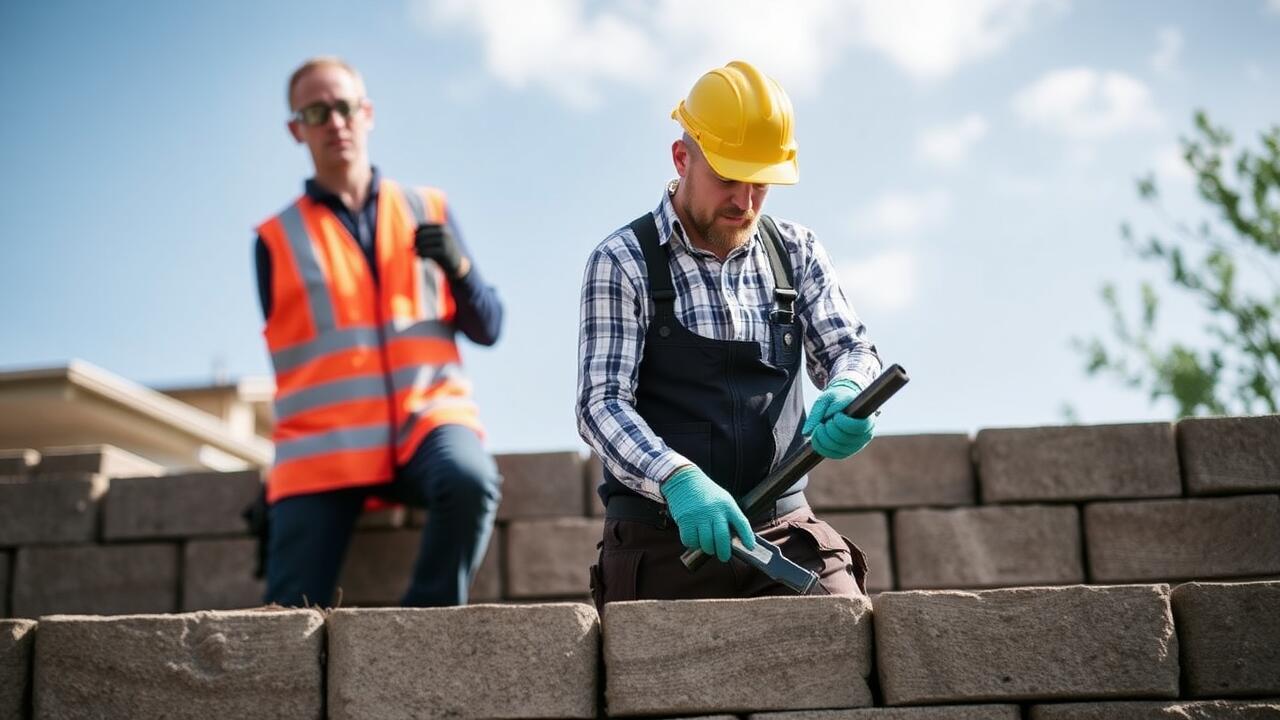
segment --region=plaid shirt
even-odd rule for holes
[[[591,254],[584,275],[581,303],[577,413],[580,436],[599,454],[608,470],[621,482],[642,495],[663,503],[659,485],[681,466],[693,464],[657,437],[636,411],[634,391],[648,325],[654,313],[643,253],[631,228],[625,226],[605,239]],[[748,244],[734,250],[722,263],[713,253],[693,248],[685,236],[670,199],[677,183],[671,182],[654,212],[660,243],[670,247],[669,260],[676,293],[675,314],[684,327],[695,334],[716,340],[757,341],[764,359],[772,359],[768,317],[775,305],[773,276],[759,231]],[[840,288],[826,252],[810,230],[794,223],[775,218],[795,279],[798,296],[793,307],[802,327],[808,374],[816,387],[823,388],[833,379],[847,378],[864,388],[881,372],[881,361]]]

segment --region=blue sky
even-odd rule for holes
[[[478,265],[508,303],[506,334],[495,349],[464,348],[494,451],[579,448],[573,415],[579,288],[585,256],[607,233],[653,207],[672,172],[668,147],[679,131],[668,112],[702,71],[736,58],[750,59],[782,82],[796,105],[801,183],[771,192],[765,210],[814,228],[839,267],[846,290],[887,362],[900,362],[914,378],[881,418],[881,432],[970,432],[982,427],[1060,423],[1066,402],[1088,423],[1169,418],[1173,408],[1104,380],[1086,379],[1070,338],[1106,334],[1108,321],[1097,290],[1108,279],[1129,287],[1154,273],[1123,248],[1117,229],[1124,219],[1159,228],[1133,191],[1135,177],[1155,170],[1174,216],[1195,218],[1201,212],[1177,163],[1176,144],[1200,106],[1245,140],[1280,120],[1280,0],[1209,2],[998,0],[864,2],[423,0],[359,3],[215,3],[0,3],[0,85],[7,100],[0,145],[3,209],[0,368],[45,366],[80,357],[134,380],[161,386],[209,381],[218,367],[234,377],[269,373],[252,270],[252,227],[296,197],[309,170],[307,156],[285,133],[284,79],[308,55],[339,53],[362,70],[378,117],[371,141],[373,161],[390,177],[446,189]],[[1197,337],[1202,321],[1189,306],[1164,321],[1170,336]]]

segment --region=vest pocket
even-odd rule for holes
[[[650,423],[650,428],[673,450],[682,455],[708,474],[712,472],[713,453],[711,440],[712,426],[710,422],[684,422],[682,423]]]

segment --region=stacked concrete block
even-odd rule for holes
[[[92,542],[96,539],[98,524],[98,508],[100,500],[107,490],[108,482],[103,476],[82,474],[0,483],[0,546],[16,546],[25,545]]]
[[[253,571],[257,562],[257,541],[251,538],[231,538],[227,539],[193,540],[185,543],[183,550],[181,610],[185,612],[200,610],[226,610],[261,606],[265,588],[264,580],[253,577]]]
[[[214,472],[152,477],[113,478],[110,491],[103,502],[103,539],[110,542],[123,540],[196,537],[243,534],[248,530],[242,512],[258,496],[261,486],[261,475],[256,471]]]
[[[825,460],[810,472],[806,494],[815,509],[830,510],[919,506],[949,506],[974,504],[975,493],[969,437],[961,434],[881,436],[853,457],[840,461]]]
[[[157,475],[163,472],[163,466],[111,445],[89,445],[45,448],[41,454],[41,461],[35,472],[41,475],[86,474],[97,474],[113,477]]]
[[[890,551],[888,521],[884,512],[838,513],[825,513],[820,514],[821,519],[827,522],[844,537],[850,540],[864,552],[868,564],[867,591],[873,593],[895,589],[895,573]]]
[[[583,488],[583,470],[582,459],[576,451],[557,452],[497,455],[495,459],[502,478],[502,500],[497,513],[498,520],[503,521],[520,518],[570,516],[583,516],[587,513]]]
[[[328,619],[328,716],[330,720],[462,718],[595,718],[596,712],[599,621],[594,609],[582,603],[511,606],[483,605],[457,608],[335,610]]]
[[[95,718],[105,720],[162,717],[174,720],[216,718],[323,718],[323,677],[324,619],[320,613],[308,610],[205,612],[180,615],[139,615],[110,618],[83,616],[53,616],[42,619],[36,634],[34,710],[37,718]]]
[[[11,563],[11,553],[4,551],[0,551],[0,617],[9,617],[9,592],[10,588],[9,583]]]
[[[657,715],[865,707],[873,702],[866,680],[871,670],[871,604],[863,597],[788,597],[741,600],[617,602],[605,606],[603,620],[607,710],[610,716]]]
[[[33,449],[25,449],[10,449],[0,450],[0,478],[18,478],[25,477],[31,474],[40,461],[40,453]]]
[[[875,643],[880,684],[887,705],[1143,698],[1177,698],[1179,687],[1178,645],[1166,585],[1146,586],[1027,588],[973,592],[925,591],[882,593],[876,602]]]
[[[1086,505],[1084,513],[1085,535],[1091,582],[1102,583],[1243,577],[1259,577],[1280,574],[1280,495],[1251,495],[1216,498],[1182,499],[1137,502],[1100,502]]]
[[[35,620],[0,620],[0,718],[10,718],[15,719],[27,717],[31,683],[31,664],[36,626]]]
[[[976,436],[975,447],[982,503],[1065,501],[1111,498],[1173,497],[1182,494],[1173,424],[1168,423],[1137,424],[981,430]]]
[[[756,713],[748,716],[748,720],[1021,720],[1020,710],[1018,705],[970,705],[966,706],[948,706],[856,709],[773,713]]]
[[[362,512],[356,521],[356,528],[360,530],[391,529],[396,529],[404,527],[408,524],[409,508],[403,505],[393,505],[373,510]]]
[[[178,547],[171,544],[131,544],[110,546],[23,547],[16,552],[13,586],[12,611],[15,616],[35,618],[46,614],[71,613],[107,615],[133,613],[172,613],[177,609]]]
[[[1197,495],[1280,490],[1280,414],[1254,417],[1196,418],[1182,420],[1177,424],[1178,441],[1183,474],[1188,494]]]
[[[1224,584],[1210,583],[1190,583],[1178,586],[1172,593],[1172,605],[1179,639],[1185,694],[1197,698],[1214,698],[1270,696],[1280,698],[1280,581]]]
[[[604,473],[604,467],[602,459],[593,451],[589,455],[586,461],[584,470],[587,514],[593,517],[603,517],[605,513],[605,507],[597,489],[603,483]]]
[[[935,510],[919,509],[898,511],[893,519],[899,586],[904,589],[957,588],[983,588],[1043,584],[1072,584],[1084,581],[1078,509],[1074,506],[1024,505]]]
[[[597,561],[597,545],[603,533],[603,520],[583,518],[557,518],[545,520],[512,521],[507,527],[505,549],[507,561],[507,596],[512,599],[588,597],[589,593],[589,567]]]
[[[409,586],[421,543],[422,529],[411,528],[402,530],[357,532],[353,536],[338,583],[339,591],[331,602],[336,606],[378,606],[399,605]],[[500,570],[501,534],[496,528],[490,541],[487,553],[476,573],[470,593],[470,602],[479,602],[501,598]]]
[[[1238,701],[1184,701],[1164,702],[1142,701],[1090,703],[1071,703],[1051,705],[1035,705],[1030,708],[1029,720],[1114,720],[1120,718],[1127,720],[1273,720],[1280,716],[1280,700]]]

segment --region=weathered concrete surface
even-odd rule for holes
[[[788,597],[726,600],[617,602],[605,606],[603,620],[607,707],[610,716],[794,710],[870,706],[872,699],[866,679],[871,670],[871,604],[863,597]]]
[[[35,472],[41,475],[84,474],[99,474],[109,477],[156,475],[164,471],[162,466],[129,452],[111,445],[89,445],[46,448],[42,453],[41,461]]]
[[[36,621],[27,619],[0,620],[0,718],[18,719],[26,717],[30,697],[31,679],[31,661],[33,653]]]
[[[975,442],[980,492],[983,503],[1078,500],[1105,498],[1171,497],[1182,494],[1173,424],[1169,422],[1115,425],[990,429],[978,431]]]
[[[866,586],[868,592],[873,593],[895,589],[895,573],[890,551],[888,523],[885,512],[829,513],[820,513],[820,518],[828,523],[845,538],[854,542],[866,555],[868,570]]]
[[[433,718],[595,718],[596,708],[599,621],[594,609],[584,603],[510,606],[482,605],[456,608],[336,610],[329,616],[328,713],[329,720],[419,720]]]
[[[876,600],[875,641],[879,677],[886,704],[893,705],[994,701],[1021,701],[1176,697],[1179,689],[1178,645],[1166,585],[1147,586],[1027,588],[973,592],[925,591],[882,593]]]
[[[1265,490],[1280,490],[1280,414],[1254,417],[1190,418],[1178,421],[1177,432],[1182,471],[1188,494],[1194,495]]]
[[[1020,720],[1019,705],[967,705],[962,706],[905,707],[899,708],[873,708],[798,712],[756,713],[748,716],[748,720]]]
[[[171,720],[219,718],[323,718],[323,616],[311,610],[204,612],[180,615],[140,615],[115,617],[53,616],[41,619],[36,635],[35,668],[35,717],[41,720],[165,718]]]
[[[139,544],[110,546],[27,547],[19,549],[16,554],[13,586],[13,612],[16,616],[35,618],[46,614],[75,613],[106,615],[134,613],[165,613],[177,610],[178,548],[171,544]]]
[[[11,562],[11,554],[6,551],[0,551],[0,617],[10,617],[9,606],[9,583]]]
[[[1280,574],[1280,497],[1273,495],[1132,502],[1103,502],[1087,504],[1084,511],[1085,539],[1092,582],[1104,583],[1161,580],[1255,577]]]
[[[1280,696],[1280,581],[1240,583],[1189,583],[1176,587],[1171,595],[1179,642],[1186,696],[1203,698],[1221,698],[1245,696]]]
[[[257,553],[257,541],[249,538],[189,541],[184,547],[182,569],[183,575],[181,609],[186,612],[201,610],[220,610],[257,607],[262,604],[265,587],[265,581],[253,577]]]
[[[583,490],[584,474],[582,459],[576,451],[539,453],[507,454],[494,456],[503,479],[502,488],[502,500],[497,512],[497,519],[503,521],[517,518],[567,516],[582,516],[586,514],[585,499]]]
[[[894,533],[899,585],[902,589],[956,588],[987,588],[1043,584],[1073,584],[1085,581],[1078,512],[1075,506],[1032,505],[1028,506],[998,506],[936,510],[918,509],[897,511],[894,520]]]
[[[112,480],[110,491],[103,500],[103,538],[107,541],[142,539],[160,539],[242,534],[248,531],[242,512],[257,496],[261,487],[261,475],[256,471],[216,472],[150,477],[117,478]]]
[[[0,546],[92,542],[97,534],[99,501],[108,488],[107,478],[95,475],[83,475],[0,483]]]
[[[40,453],[34,449],[24,448],[22,449],[12,449],[0,450],[0,477],[13,478],[24,477],[30,474],[39,463],[40,459]]]
[[[362,512],[357,520],[356,528],[361,530],[370,529],[397,529],[405,526],[409,512],[407,507],[403,505],[395,505],[375,510]]]
[[[1273,720],[1280,716],[1280,700],[1234,701],[1183,701],[1166,702],[1140,701],[1126,702],[1078,703],[1055,705],[1035,705],[1030,708],[1029,720],[1265,720]]]
[[[972,505],[975,499],[975,487],[971,456],[971,442],[967,435],[940,434],[927,435],[880,436],[855,456],[841,461],[824,461],[810,472],[806,494],[812,506],[819,510],[878,508],[929,505],[933,506]]]
[[[592,450],[587,459],[584,467],[587,514],[593,517],[603,517],[605,513],[605,508],[597,489],[603,481],[604,469],[602,459]]]
[[[507,560],[507,594],[512,599],[582,596],[589,597],[589,568],[597,559],[596,546],[603,533],[603,520],[584,518],[556,518],[558,519],[513,521],[507,526],[505,548]]]

